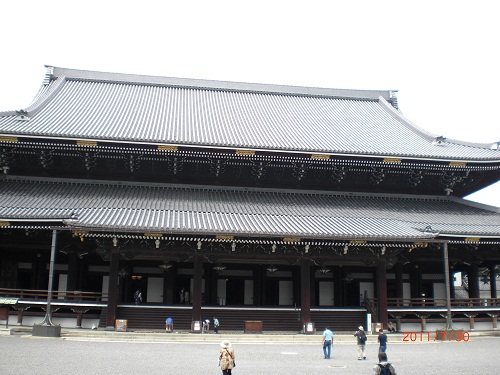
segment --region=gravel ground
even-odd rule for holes
[[[0,375],[107,374],[176,374],[205,375],[222,373],[217,366],[219,346],[215,344],[197,343],[164,343],[100,342],[69,340],[58,338],[37,338],[29,336],[0,336]],[[321,345],[303,345],[283,343],[275,344],[246,344],[238,343],[233,345],[236,355],[237,366],[233,371],[234,375],[247,374],[251,375],[338,374],[371,374],[376,361],[378,348],[376,344],[367,345],[367,360],[357,361],[357,346],[353,344],[334,345],[331,360],[324,360]],[[500,346],[500,337],[471,337],[469,342],[389,342],[387,353],[398,374],[492,374],[499,373],[500,362],[498,353]]]

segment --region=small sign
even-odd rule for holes
[[[115,325],[115,331],[118,332],[126,332],[127,330],[127,320],[125,320],[117,319]]]
[[[310,322],[306,324],[306,332],[314,332],[314,324]]]
[[[202,329],[201,322],[202,321],[192,321],[191,328],[191,332],[194,333],[200,333]]]

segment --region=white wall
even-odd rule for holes
[[[332,281],[320,281],[319,284],[319,305],[322,306],[333,306],[334,304],[334,282]]]
[[[446,287],[445,283],[433,283],[433,294],[435,299],[444,299],[444,301],[436,303],[436,306],[446,306]]]
[[[61,293],[58,293],[57,299],[65,299],[66,295],[65,291],[67,291],[67,274],[59,274],[58,288],[56,289],[59,291],[61,291]]]
[[[253,305],[253,299],[254,287],[253,280],[245,280],[244,283],[244,304],[247,305]]]
[[[163,301],[163,289],[164,279],[162,278],[148,277],[147,282],[147,301],[145,302],[154,303],[162,303]]]

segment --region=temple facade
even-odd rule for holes
[[[226,309],[268,309],[278,316],[288,309],[298,313],[297,326],[315,321],[316,312],[354,311],[367,312],[383,324],[415,313],[416,305],[425,307],[424,318],[453,302],[473,309],[487,308],[495,323],[498,312],[496,281],[486,295],[480,293],[480,275],[495,281],[500,259],[500,208],[470,202],[463,197],[500,180],[500,144],[476,144],[436,136],[416,126],[400,113],[395,91],[345,90],[156,77],[74,70],[48,66],[40,91],[29,107],[0,114],[0,298],[15,298],[9,312],[34,310],[51,280],[56,299],[81,314],[97,308],[106,327],[113,327],[117,318],[128,319],[125,307],[168,308],[190,315],[188,321],[200,321],[208,307],[219,314]],[[458,272],[466,276],[468,296],[457,301],[452,283]],[[134,301],[134,292],[141,290],[141,301]]]

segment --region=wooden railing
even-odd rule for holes
[[[438,307],[446,307],[446,299],[442,298],[388,298],[387,301],[388,307],[425,307],[429,308]],[[468,298],[464,299],[460,298],[454,298],[450,300],[451,304],[451,307],[500,307],[500,298]]]
[[[364,304],[367,310],[372,316],[372,321],[377,322],[378,320],[378,312],[375,304],[373,303],[376,302],[372,299],[366,298],[364,300]]]
[[[52,300],[55,302],[61,301],[68,302],[100,302],[107,301],[108,293],[75,291],[53,291],[52,296]],[[0,288],[0,297],[25,300],[46,301],[48,297],[48,290],[38,290],[16,289]]]

